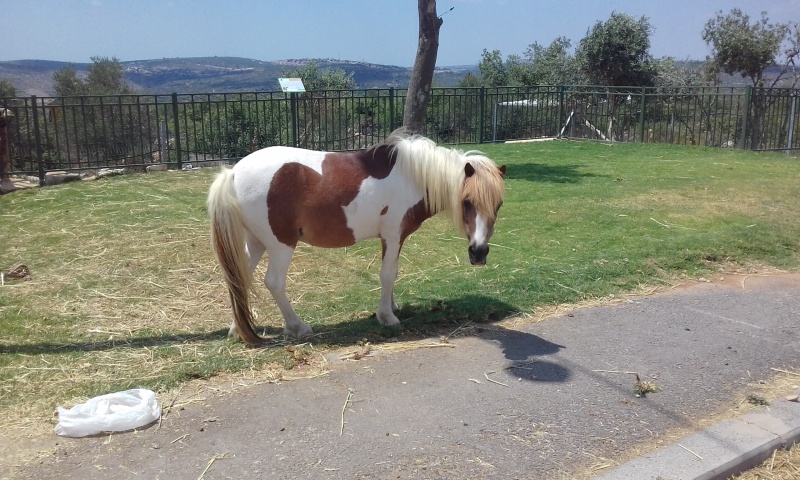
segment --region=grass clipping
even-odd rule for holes
[[[646,396],[649,393],[656,393],[662,390],[659,386],[652,382],[640,379],[638,372],[613,370],[593,370],[593,372],[604,373],[625,374],[634,376],[633,394],[638,398]]]
[[[638,374],[635,374],[634,393],[637,398],[646,396],[647,393],[656,393],[662,390],[658,385],[651,382],[647,381],[641,379]]]

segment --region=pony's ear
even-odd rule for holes
[[[475,169],[474,168],[470,163],[466,163],[465,168],[465,173],[466,177],[470,177],[475,173]]]
[[[503,165],[499,167],[499,170],[502,176],[504,176],[506,172],[506,165]]]

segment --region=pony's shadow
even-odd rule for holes
[[[514,306],[493,298],[477,295],[469,295],[444,301],[419,299],[402,307],[398,314],[402,326],[400,330],[380,326],[374,315],[340,323],[328,330],[320,330],[317,335],[328,345],[348,346],[359,340],[367,340],[374,345],[391,342],[417,340],[434,337],[471,336],[498,344],[510,365],[504,368],[513,372],[514,376],[525,380],[541,382],[564,382],[572,376],[568,369],[544,358],[556,353],[565,347],[529,333],[505,328],[494,323],[519,312]]]
[[[515,307],[497,299],[478,295],[468,295],[446,300],[437,299],[415,298],[409,303],[401,303],[401,309],[396,313],[401,323],[400,328],[387,327],[380,325],[374,313],[370,315],[343,321],[336,324],[323,326],[313,325],[316,338],[326,344],[337,346],[348,346],[359,340],[367,340],[373,344],[399,341],[416,340],[438,336],[448,336],[456,330],[463,334],[465,325],[488,323],[508,317],[519,310]]]
[[[506,369],[511,371],[513,375],[521,379],[539,382],[566,382],[571,376],[571,372],[566,368],[556,363],[543,358],[556,353],[566,347],[549,341],[536,335],[516,330],[512,330],[499,326],[495,326],[480,335],[482,339],[500,344],[504,355],[511,363]]]
[[[550,165],[542,163],[526,163],[524,164],[515,164],[508,168],[505,175],[507,179],[515,179],[536,182],[567,183],[577,183],[584,179],[601,176],[596,174],[581,171],[580,165]]]

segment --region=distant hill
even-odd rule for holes
[[[54,72],[69,65],[67,62],[62,62],[38,60],[18,60],[16,61],[4,61],[0,62],[0,77],[11,81],[20,96],[29,95],[34,95],[44,96],[53,94],[53,83],[52,76]],[[76,68],[80,71],[85,71],[88,65],[84,63],[81,69],[76,63]]]
[[[120,62],[125,70],[124,78],[140,92],[153,94],[258,91],[278,91],[278,79],[283,72],[297,69],[312,59],[296,59],[273,61],[264,61],[235,57],[196,57],[192,58],[169,58]],[[15,61],[0,61],[0,78],[8,78],[22,96],[32,95],[45,96],[54,95],[52,74],[69,65],[73,65],[79,74],[86,72],[91,63],[74,63],[40,60],[19,60]],[[407,88],[411,72],[410,68],[342,60],[314,59],[322,69],[342,69],[352,74],[358,88]],[[438,67],[435,74],[435,83],[440,86],[456,86],[469,71],[477,71],[477,66]]]
[[[194,57],[190,58],[168,58],[120,62],[125,70],[124,78],[140,92],[152,94],[234,92],[253,91],[278,91],[278,78],[283,72],[295,70],[313,59],[292,59],[272,61],[265,61],[236,57]],[[13,61],[0,61],[0,78],[8,78],[17,89],[19,95],[54,96],[53,73],[72,64],[79,74],[86,72],[91,63],[75,63],[41,60],[17,60]],[[410,77],[411,68],[333,59],[314,59],[322,69],[341,69],[352,74],[358,88],[406,88]],[[456,86],[468,72],[478,73],[477,65],[438,67],[435,73],[435,85],[443,87]],[[750,81],[738,75],[722,75],[723,86],[744,85]],[[772,67],[767,70],[767,77],[773,77],[780,71],[779,67]],[[698,67],[701,62],[689,62],[690,66]]]

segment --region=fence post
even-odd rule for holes
[[[565,106],[564,107],[565,92],[565,88],[562,84],[557,87],[558,97],[558,113],[556,129],[556,138],[561,138],[563,130],[562,126],[564,122]]]
[[[37,161],[40,186],[45,186],[45,172],[42,148],[42,143],[41,139],[36,95],[31,95],[31,99],[34,128],[34,136],[36,147],[36,157]]]
[[[159,123],[159,129],[158,133],[159,143],[159,163],[168,164],[168,141],[167,128],[166,121],[162,120]]]
[[[290,92],[290,102],[291,122],[292,144],[293,147],[299,147],[298,128],[298,119],[297,98],[297,94],[294,92]]]
[[[175,147],[176,151],[177,167],[178,170],[182,169],[182,153],[180,136],[179,119],[178,100],[177,93],[173,91],[172,96],[172,105],[174,125]]]
[[[10,179],[9,173],[10,167],[10,142],[8,134],[8,127],[14,116],[10,109],[0,108],[0,192],[13,190],[14,186]]]
[[[485,123],[484,119],[485,103],[485,87],[481,85],[480,89],[479,104],[479,136],[478,143],[484,143],[484,133]]]
[[[786,148],[786,152],[788,156],[791,152],[793,141],[793,137],[795,125],[795,119],[796,105],[799,91],[794,91],[792,94],[792,98],[791,102],[789,122],[789,128],[787,141]]]
[[[641,91],[640,110],[639,120],[640,124],[640,142],[645,144],[645,116],[646,94],[646,87],[643,86]]]
[[[394,87],[390,87],[389,92],[389,127],[390,125],[389,133],[393,132],[395,129],[395,125],[394,121],[395,115],[395,91]]]
[[[745,86],[744,113],[742,120],[741,134],[740,145],[740,149],[745,149],[746,147],[747,132],[750,112],[751,105],[752,91],[752,86],[750,85]]]

